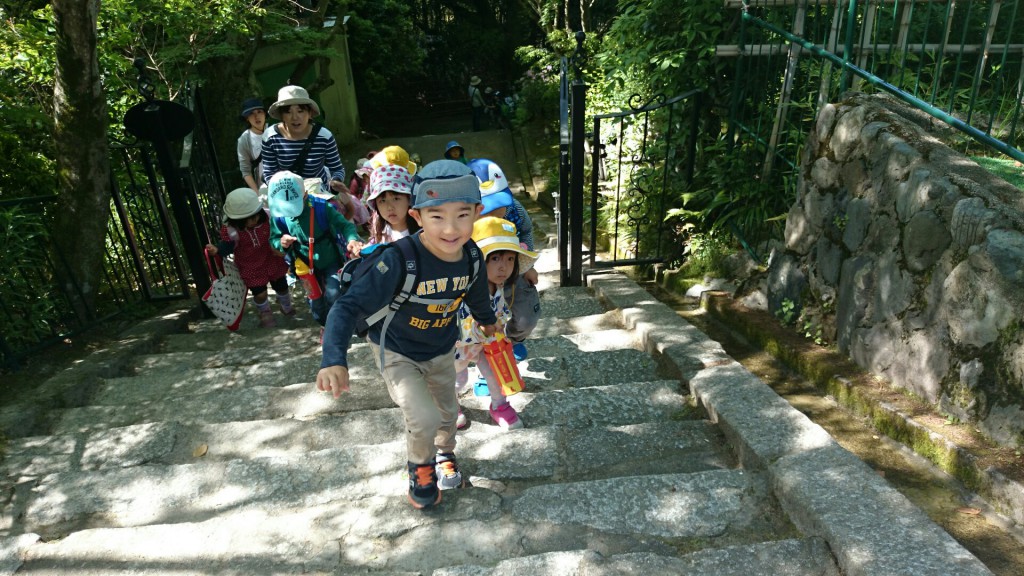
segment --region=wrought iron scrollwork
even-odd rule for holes
[[[657,108],[664,105],[667,101],[667,97],[663,94],[659,93],[652,96],[645,102],[642,95],[638,94],[631,95],[627,103],[632,111],[639,111],[650,108]]]

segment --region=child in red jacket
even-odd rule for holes
[[[260,319],[260,327],[272,327],[276,325],[268,298],[268,283],[273,287],[280,310],[286,317],[294,316],[295,312],[291,302],[286,275],[289,268],[282,253],[273,249],[269,242],[271,221],[256,192],[248,188],[237,188],[227,195],[223,209],[225,222],[220,231],[220,240],[216,246],[209,244],[205,247],[211,255],[219,254],[224,257],[234,254],[234,261],[245,284],[252,294]]]

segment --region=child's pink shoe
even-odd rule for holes
[[[267,310],[258,312],[260,318],[259,323],[262,328],[271,328],[276,326],[276,322],[274,319],[272,310]]]
[[[282,304],[278,305],[280,311],[284,316],[289,317],[293,317],[296,315],[296,311],[294,307],[290,305],[286,307]]]
[[[522,429],[524,425],[514,408],[507,403],[496,409],[490,409],[489,412],[492,420],[504,430]]]
[[[459,430],[464,429],[468,425],[468,421],[466,417],[463,412],[459,410],[456,423]]]

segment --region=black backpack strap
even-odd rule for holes
[[[464,246],[464,251],[466,254],[469,261],[470,280],[467,286],[467,292],[469,287],[473,285],[479,274],[480,268],[480,263],[482,259],[482,253],[476,243],[470,238]]]
[[[387,246],[395,246],[401,250],[404,261],[404,277],[397,292],[388,305],[367,318],[366,323],[371,326],[383,319],[379,344],[380,354],[379,361],[382,370],[384,366],[386,345],[387,330],[397,310],[412,297],[417,283],[419,256],[416,250],[411,236],[407,236],[391,243]]]

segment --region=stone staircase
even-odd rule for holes
[[[185,330],[143,340],[144,325],[117,350],[94,361],[101,368],[74,367],[40,388],[53,401],[35,415],[15,407],[0,414],[8,438],[2,468],[6,498],[0,529],[0,573],[41,575],[322,574],[544,575],[679,574],[709,575],[986,574],[985,567],[862,464],[725,355],[720,348],[620,275],[592,277],[590,288],[558,288],[554,250],[547,249],[540,261],[543,319],[529,343],[530,358],[520,364],[527,391],[510,398],[528,427],[504,433],[487,419],[487,399],[466,395],[460,400],[471,424],[460,433],[457,454],[472,486],[445,494],[439,507],[419,512],[406,503],[404,423],[375,370],[368,345],[359,343],[350,352],[352,390],[336,401],[312,385],[319,365],[318,327],[304,314],[273,329],[259,330],[251,317],[236,334],[211,320],[192,320]]]

